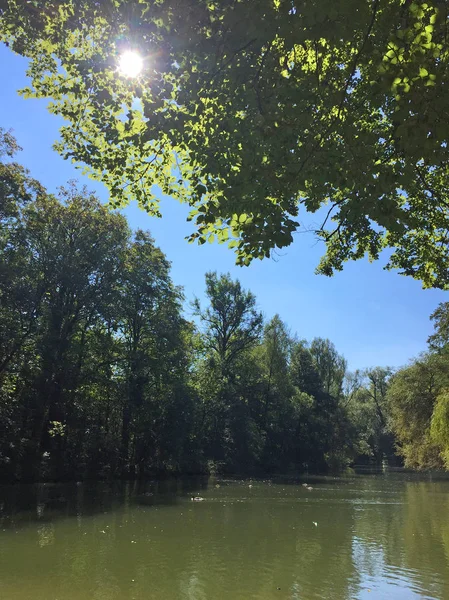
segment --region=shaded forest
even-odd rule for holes
[[[170,264],[147,231],[131,231],[122,215],[110,210],[85,189],[70,184],[56,196],[46,191],[13,157],[20,148],[10,133],[0,130],[0,348],[0,481],[123,477],[130,478],[169,473],[200,473],[219,472],[255,474],[337,470],[359,462],[379,464],[402,456],[408,466],[420,468],[449,466],[449,305],[441,305],[434,315],[435,333],[429,341],[429,353],[395,374],[390,368],[378,367],[352,373],[330,339],[316,338],[307,342],[291,332],[278,315],[267,321],[258,309],[255,296],[226,274],[206,273],[206,302],[194,301],[187,312],[182,290],[170,278]]]

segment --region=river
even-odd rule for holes
[[[449,599],[449,481],[429,476],[388,474],[382,475],[309,478],[301,482],[221,479],[150,482],[143,484],[79,484],[0,487],[0,600],[300,600]],[[202,497],[203,501],[191,501],[192,496]]]

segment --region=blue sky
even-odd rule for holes
[[[401,366],[426,348],[426,339],[433,329],[428,317],[439,303],[448,299],[446,293],[436,290],[422,290],[420,282],[383,270],[383,260],[371,264],[365,260],[347,264],[343,272],[329,278],[315,275],[314,270],[325,247],[310,234],[298,234],[290,247],[278,253],[277,258],[254,262],[250,267],[235,267],[233,253],[224,246],[207,244],[200,247],[188,244],[184,238],[192,229],[186,221],[187,208],[166,197],[162,202],[163,219],[151,218],[133,204],[124,210],[131,226],[150,230],[157,243],[172,263],[172,276],[175,283],[183,286],[188,301],[196,295],[201,299],[204,294],[204,273],[209,270],[229,272],[256,295],[259,307],[268,319],[277,313],[299,337],[309,339],[317,336],[330,338],[348,361],[350,369],[362,368],[379,365]],[[47,112],[45,101],[26,100],[18,96],[17,90],[27,84],[25,75],[26,61],[1,45],[0,49],[1,111],[0,127],[11,128],[24,150],[18,158],[51,192],[71,179],[76,178],[98,193],[100,199],[107,200],[107,191],[103,186],[88,179],[70,163],[63,160],[52,149],[61,121]],[[308,215],[304,226],[317,221],[315,215]],[[186,314],[190,313],[187,301]]]

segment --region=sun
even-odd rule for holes
[[[134,78],[139,75],[143,68],[143,59],[138,53],[134,51],[128,50],[121,54],[119,60],[118,69],[121,74],[125,76],[130,78]]]

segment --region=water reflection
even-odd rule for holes
[[[447,498],[449,487],[448,482],[403,481],[397,478],[390,483],[371,481],[371,486],[379,488],[378,493],[384,493],[385,500],[395,499],[397,503],[389,502],[379,505],[365,506],[363,510],[358,511],[353,543],[354,559],[361,577],[370,584],[373,592],[384,593],[385,597],[404,598],[449,598],[449,570],[444,540],[445,532],[449,532],[447,518],[449,505]],[[402,595],[398,588],[403,589]]]
[[[0,489],[0,597],[12,600],[150,599],[155,600],[248,600],[405,598],[449,598],[449,481],[421,481],[414,478],[376,476],[315,480],[311,492],[299,485],[262,482],[222,481],[218,489],[213,482],[193,480],[107,486],[101,485],[12,487]],[[205,503],[192,503],[190,497],[197,494],[205,497]]]

